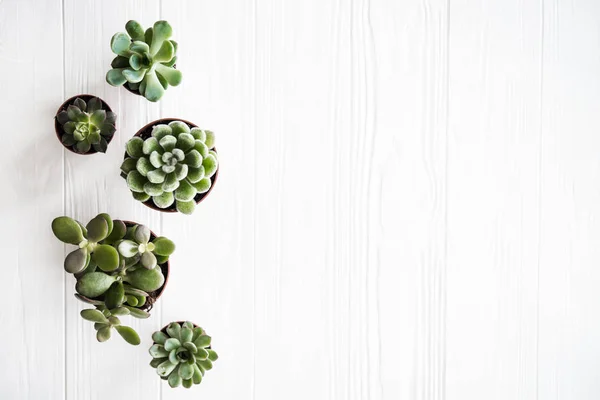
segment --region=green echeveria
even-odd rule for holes
[[[129,188],[137,200],[144,201],[152,200],[156,206],[163,209],[168,208],[175,204],[177,211],[186,214],[192,214],[196,205],[194,198],[197,194],[206,193],[210,188],[212,183],[211,178],[218,170],[218,159],[217,154],[214,150],[214,136],[213,132],[194,127],[190,129],[188,125],[181,121],[173,121],[166,125],[162,124],[154,126],[150,137],[143,139],[139,137],[135,137],[129,140],[126,147],[127,155],[121,167],[122,174],[126,179]]]
[[[113,327],[128,343],[136,345],[140,343],[139,335],[131,328],[121,325],[118,316],[129,315],[138,318],[146,318],[150,315],[145,310],[150,293],[159,289],[164,285],[165,279],[160,264],[167,262],[170,255],[175,249],[174,243],[165,237],[154,238],[149,229],[142,225],[127,226],[123,221],[113,219],[107,214],[99,214],[86,225],[68,217],[56,217],[52,223],[52,231],[58,239],[66,243],[78,246],[66,256],[64,266],[66,271],[74,274],[77,279],[75,296],[81,301],[93,305],[95,309],[83,310],[80,316],[95,323],[98,341],[102,342],[110,339]],[[129,244],[134,244],[135,251],[125,252],[121,249],[129,250]]]
[[[93,149],[98,152],[106,153],[108,144],[115,132],[116,113],[102,109],[102,100],[96,97],[94,97],[87,102],[80,98],[75,99],[75,101],[64,110],[59,113],[56,118],[62,126],[64,132],[61,138],[63,145],[70,147],[75,151],[79,153],[86,153]]]
[[[181,72],[173,67],[176,62],[177,42],[168,39],[172,36],[172,28],[167,21],[157,21],[152,28],[144,30],[138,22],[131,20],[125,26],[127,33],[116,33],[111,40],[111,49],[117,56],[111,63],[112,69],[107,72],[106,81],[113,86],[127,85],[129,89],[137,91],[150,101],[155,102],[161,98],[169,85],[176,86],[180,84],[182,77]]]
[[[207,335],[203,329],[188,321],[181,324],[175,321],[167,326],[166,331],[155,331],[152,336],[154,343],[149,349],[149,353],[153,358],[150,364],[157,372],[161,379],[167,380],[171,387],[177,387],[181,385],[186,388],[190,388],[193,384],[200,384],[206,371],[212,369],[213,364],[218,358],[217,353],[211,349],[211,337]]]

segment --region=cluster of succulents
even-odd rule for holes
[[[116,114],[110,111],[103,109],[103,101],[96,96],[87,101],[77,97],[66,109],[59,112],[56,117],[62,128],[62,132],[61,141],[63,145],[70,148],[79,153],[88,153],[92,149],[98,152],[106,152],[108,144],[112,138],[116,130],[115,126]]]
[[[186,214],[192,214],[196,206],[195,196],[208,192],[212,184],[211,179],[218,170],[218,157],[214,147],[215,138],[213,132],[194,127],[190,128],[186,122],[176,120],[166,124],[155,125],[147,138],[136,136],[127,142],[125,159],[121,167],[122,175],[125,179],[135,199],[144,202],[151,200],[158,208],[163,209],[175,207],[177,211]]]
[[[127,85],[130,90],[137,91],[149,101],[156,102],[162,97],[169,85],[174,86],[179,85],[182,79],[182,73],[174,67],[177,60],[177,42],[168,39],[172,36],[172,28],[167,21],[157,21],[152,28],[145,29],[137,22],[130,19],[125,26],[127,33],[121,32],[115,34],[111,40],[111,49],[116,55],[111,64],[112,69],[106,74],[106,81],[113,86]]]
[[[161,379],[166,380],[171,387],[177,387],[181,385],[186,388],[201,383],[205,371],[212,369],[213,364],[218,358],[217,353],[211,349],[211,337],[201,328],[188,321],[182,323],[174,322],[168,325],[165,329],[153,333],[152,338],[154,343],[148,351],[153,358],[150,364],[157,372]]]
[[[106,341],[110,336],[110,329],[114,327],[129,343],[139,344],[139,338],[133,329],[121,325],[118,316],[123,315],[131,315],[138,318],[146,318],[150,315],[146,310],[153,300],[152,293],[162,287],[165,281],[161,267],[168,259],[175,249],[174,242],[164,237],[154,237],[145,225],[128,224],[120,220],[114,220],[107,214],[103,213],[92,219],[86,226],[71,218],[64,216],[55,218],[52,223],[52,229],[55,236],[64,243],[74,245],[78,247],[67,255],[64,262],[64,269],[76,277],[76,296],[79,300],[95,306],[95,310],[83,310],[82,318],[95,322],[98,341]]]

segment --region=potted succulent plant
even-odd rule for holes
[[[105,153],[108,145],[112,139],[116,130],[116,116],[106,102],[99,98],[89,95],[79,95],[70,98],[63,103],[58,110],[55,117],[55,127],[56,135],[66,149],[79,154],[93,154],[99,152]]]
[[[212,369],[213,363],[218,359],[218,355],[211,347],[211,337],[201,328],[187,320],[186,322],[173,322],[159,331],[153,333],[152,337],[154,344],[149,348],[149,353],[153,358],[150,364],[161,378],[168,381],[169,385],[174,388],[183,385],[186,389],[195,384],[200,384],[206,371]]]
[[[126,221],[114,220],[107,214],[103,213],[92,219],[86,226],[71,218],[64,216],[55,218],[52,223],[52,232],[62,242],[78,246],[65,257],[64,266],[66,271],[73,274],[77,280],[75,298],[96,307],[81,311],[82,318],[94,322],[98,341],[103,342],[110,339],[112,327],[129,343],[136,345],[140,343],[139,335],[131,328],[121,325],[118,316],[129,315],[138,318],[146,318],[150,316],[149,311],[156,300],[162,293],[166,284],[169,272],[169,264],[168,259],[175,249],[174,242],[164,237],[158,237],[145,226]]]
[[[218,175],[218,155],[214,146],[215,140],[213,132],[201,129],[188,121],[173,119],[161,119],[147,125],[137,132],[135,136],[127,142],[125,157],[121,167],[121,176],[126,179],[127,184],[135,199],[156,210],[168,212],[180,212],[184,214],[192,214],[198,204],[210,193]]]
[[[144,30],[138,22],[131,20],[125,26],[127,33],[120,32],[115,34],[111,40],[111,49],[116,55],[111,64],[112,69],[106,74],[106,81],[113,86],[123,86],[132,93],[144,96],[148,101],[156,102],[161,98],[169,85],[174,86],[179,85],[182,79],[182,73],[175,68],[177,47],[177,42],[168,39],[172,36],[172,28],[167,21],[157,21],[152,28]]]

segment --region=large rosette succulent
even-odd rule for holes
[[[121,167],[122,175],[126,180],[129,188],[136,199],[143,202],[151,201],[160,209],[175,208],[180,212],[186,214],[192,214],[196,206],[197,195],[208,192],[212,184],[211,178],[217,172],[218,166],[217,154],[214,150],[214,136],[213,132],[194,127],[190,128],[187,123],[180,121],[173,121],[168,124],[160,124],[153,127],[150,136],[144,139],[140,136],[136,136],[129,140],[126,147],[126,157]]]

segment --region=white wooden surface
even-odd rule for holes
[[[0,320],[0,399],[37,399],[388,400],[591,400],[600,398],[600,4],[591,0],[1,0],[0,5],[0,109],[2,148],[1,244],[3,257]],[[104,344],[96,343],[92,327],[77,316],[81,306],[73,297],[73,280],[61,269],[65,250],[50,232],[51,218],[64,214],[86,221],[100,212],[144,223],[177,243],[169,285],[150,319],[132,322],[142,335],[143,345],[132,348],[117,337]],[[132,200],[118,172],[124,144],[142,125],[160,117],[182,117],[216,132],[221,164],[219,183],[192,217],[157,213]],[[105,83],[104,76],[112,57],[108,41],[131,18],[148,25],[162,18],[173,24],[185,80],[155,105]],[[148,365],[151,332],[173,320],[190,319],[208,330],[221,357],[199,387],[171,390]],[[118,131],[106,155],[78,156],[64,150],[54,135],[52,117],[63,100],[80,92],[101,95],[118,113]]]

